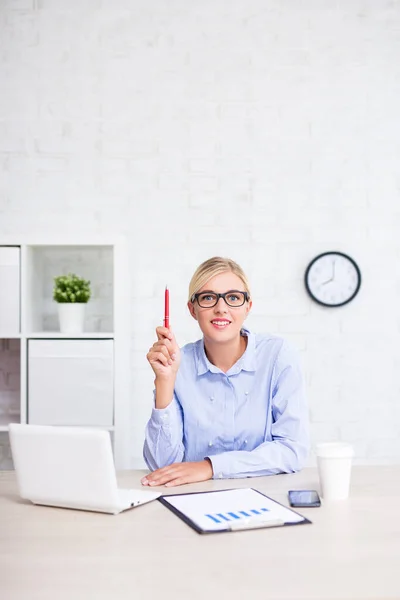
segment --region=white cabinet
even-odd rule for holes
[[[26,236],[0,237],[0,469],[9,467],[3,458],[9,455],[8,424],[12,422],[99,427],[109,430],[112,438],[115,462],[117,469],[126,469],[131,467],[130,360],[130,295],[129,282],[131,277],[127,242],[122,237],[72,236],[61,232],[55,236],[43,236],[36,238]],[[90,281],[92,295],[86,307],[84,332],[72,335],[62,334],[59,329],[57,305],[53,298],[54,276],[73,273]]]
[[[20,331],[20,247],[0,247],[0,335],[7,334],[14,334]]]
[[[113,427],[114,390],[113,385],[113,340],[28,340],[28,422],[32,424],[51,425],[77,425]]]

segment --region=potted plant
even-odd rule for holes
[[[83,330],[85,311],[85,307],[91,296],[90,281],[84,279],[70,272],[68,275],[62,275],[54,278],[54,283],[53,298],[58,304],[58,309],[60,328],[61,333],[81,333]]]

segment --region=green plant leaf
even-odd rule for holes
[[[73,273],[69,273],[68,275],[61,275],[54,278],[53,299],[59,303],[87,303],[91,296],[90,281],[80,277]]]

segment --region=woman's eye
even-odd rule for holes
[[[239,296],[235,295],[236,294],[232,294],[228,296],[228,298],[230,302],[234,302],[239,300]]]
[[[207,294],[201,297],[202,302],[203,301],[212,301],[216,298],[212,295]]]

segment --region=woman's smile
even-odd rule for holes
[[[224,319],[213,319],[211,322],[211,323],[217,330],[221,330],[225,329],[230,325],[231,321]]]

